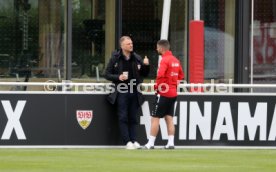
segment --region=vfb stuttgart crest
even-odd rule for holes
[[[93,116],[93,111],[91,110],[77,110],[76,113],[77,120],[80,126],[85,130],[90,124],[92,120]]]

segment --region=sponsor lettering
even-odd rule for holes
[[[211,140],[216,141],[220,140],[222,135],[226,136],[228,141],[243,141],[247,140],[252,141],[256,140],[263,141],[276,141],[276,105],[273,106],[274,111],[272,121],[268,121],[267,117],[268,106],[268,102],[257,102],[252,111],[250,109],[250,102],[238,102],[237,106],[238,110],[234,115],[230,102],[220,102],[218,106],[214,106],[212,101],[206,101],[201,104],[195,101],[179,101],[174,105],[177,107],[178,113],[174,118],[174,123],[179,130],[178,135],[178,140],[197,140],[199,137],[203,140]],[[150,128],[150,110],[149,103],[146,101],[142,106],[142,112],[143,116],[140,117],[140,123],[145,126],[147,138],[149,138]],[[167,131],[164,119],[161,119],[160,125],[161,135],[162,139],[167,139]],[[212,112],[218,112],[216,114],[212,114]],[[248,134],[248,138],[244,136]],[[213,108],[218,108],[214,111]]]
[[[18,101],[14,109],[14,111],[10,102],[11,101],[6,100],[2,100],[1,103],[4,110],[7,118],[8,120],[3,132],[1,139],[2,140],[9,140],[13,131],[14,131],[19,141],[20,140],[26,140],[26,137],[22,126],[20,122],[20,118],[24,109],[26,102],[27,101],[23,100]]]

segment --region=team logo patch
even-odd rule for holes
[[[90,126],[88,125],[90,125],[93,118],[93,111],[91,110],[77,110],[76,113],[76,117],[79,124],[84,130]]]

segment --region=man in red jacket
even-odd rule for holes
[[[174,141],[175,127],[173,123],[173,119],[175,102],[177,97],[177,86],[180,80],[184,79],[184,74],[181,65],[180,61],[174,56],[170,50],[170,43],[166,40],[159,40],[157,43],[157,51],[162,57],[158,71],[156,79],[155,89],[157,94],[156,99],[155,106],[153,111],[151,115],[151,125],[150,136],[148,142],[143,148],[149,149],[153,149],[155,140],[159,130],[159,124],[160,118],[164,117],[166,122],[168,134],[168,144],[163,148],[168,149],[174,149]]]

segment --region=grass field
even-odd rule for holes
[[[0,172],[72,172],[93,172],[107,171],[114,172],[130,172],[134,171],[155,172],[190,171],[233,172],[243,172],[267,171],[276,172],[276,150],[233,150],[229,149],[223,150],[186,149],[164,150],[135,150],[113,149],[0,149]]]

